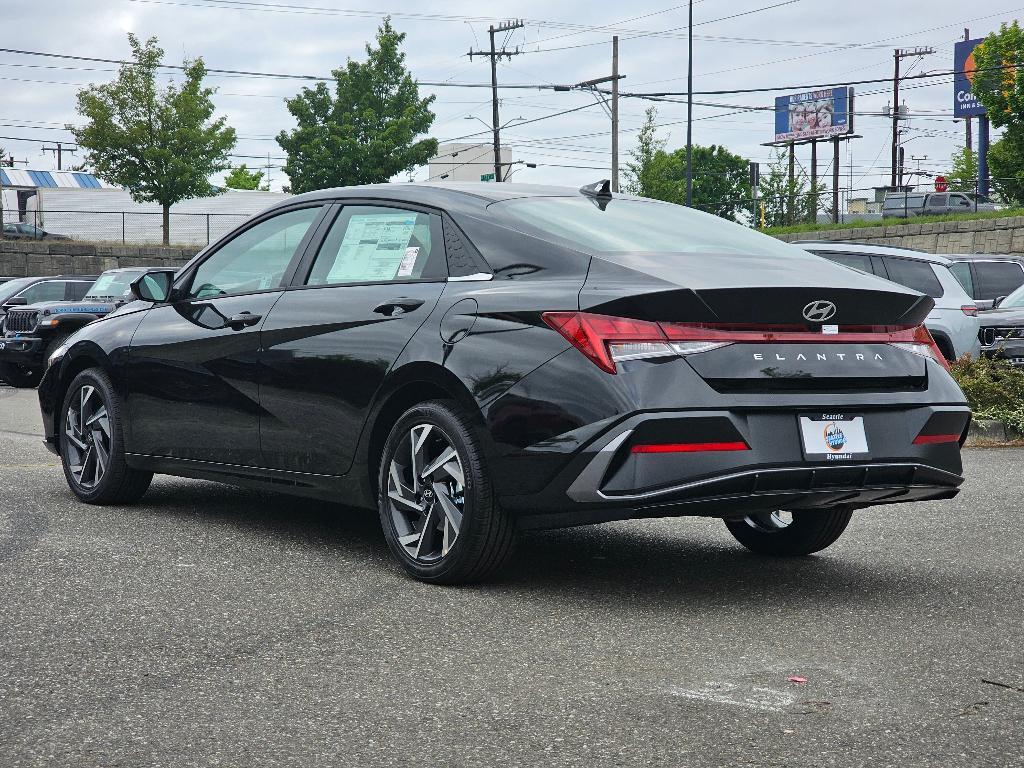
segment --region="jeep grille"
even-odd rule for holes
[[[21,311],[12,309],[8,311],[6,316],[5,327],[7,331],[20,333],[33,331],[36,326],[38,312],[34,311]]]

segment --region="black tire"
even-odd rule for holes
[[[138,501],[149,487],[154,473],[134,469],[128,466],[125,459],[121,402],[107,373],[99,368],[90,368],[79,373],[72,382],[63,401],[60,416],[58,439],[65,477],[72,492],[84,503],[103,505],[129,504]],[[103,419],[93,422],[88,430],[83,426],[76,427],[76,422],[88,422],[88,418],[77,418],[71,411],[78,409],[78,414],[96,416],[101,408],[105,409],[106,431]],[[96,458],[100,453],[99,446],[104,439],[108,442],[104,450],[108,458],[103,462]],[[86,392],[88,406],[82,404]],[[91,466],[88,450],[93,450]],[[84,446],[83,450],[75,445],[75,441]],[[102,472],[96,469],[102,465]]]
[[[792,512],[792,521],[782,526],[774,515],[752,516],[737,520],[726,519],[725,523],[732,535],[748,549],[759,554],[787,557],[808,555],[823,550],[835,542],[845,530],[852,516],[853,510],[847,506],[833,509],[800,511]]]
[[[28,367],[13,363],[6,362],[0,364],[0,379],[10,385],[11,387],[29,389],[37,387],[43,375],[43,369],[39,367]]]
[[[440,584],[463,584],[481,581],[491,576],[508,561],[515,539],[515,523],[500,507],[486,470],[483,450],[474,425],[451,400],[433,400],[411,407],[394,425],[383,448],[378,476],[378,508],[384,535],[390,549],[409,575],[421,581]],[[409,449],[418,431],[422,439],[424,459],[420,469],[429,469],[432,462],[428,450],[440,454],[450,447],[458,456],[439,467],[428,482],[420,481],[421,493],[414,492],[415,456],[409,460],[410,467],[399,467],[410,454]],[[461,516],[453,543],[445,553],[449,531],[444,514],[445,504],[461,500]],[[423,508],[419,513],[395,502],[390,491],[417,501]],[[430,552],[420,552],[425,540],[423,530],[432,519]],[[392,461],[404,487],[395,491],[392,472]],[[446,468],[455,466],[464,481],[460,484]],[[428,435],[424,437],[423,428],[428,425]],[[420,542],[409,541],[419,535]],[[440,488],[436,493],[426,490]]]

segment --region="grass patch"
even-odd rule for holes
[[[856,220],[838,224],[822,224],[806,222],[786,226],[765,228],[762,232],[773,235],[825,231],[858,228],[872,228],[913,224],[922,224],[991,219],[1024,216],[1024,208],[1015,208],[1001,211],[914,217],[910,219],[899,219],[895,218],[864,220]]]

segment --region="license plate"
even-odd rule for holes
[[[819,414],[800,416],[799,418],[804,454],[808,460],[836,461],[868,457],[869,451],[863,417],[840,413],[823,413]]]

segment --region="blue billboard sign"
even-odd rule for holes
[[[853,88],[843,86],[777,97],[775,101],[775,142],[801,141],[820,138],[829,138],[853,132],[853,122],[849,107],[853,92]]]
[[[956,42],[954,49],[954,117],[965,117],[982,115],[986,113],[985,107],[980,103],[971,91],[972,84],[976,68],[973,54],[975,49],[985,38]]]

